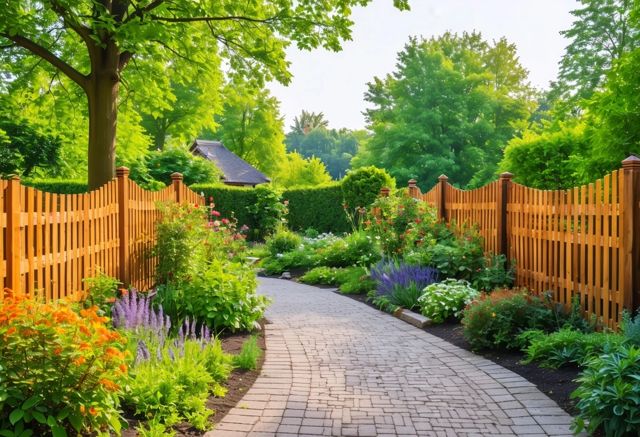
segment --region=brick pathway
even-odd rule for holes
[[[237,406],[207,435],[211,437],[262,436],[510,436],[569,436],[571,417],[528,381],[504,368],[358,302],[326,290],[277,279],[261,279],[260,291],[274,299],[266,315],[271,322],[266,329],[267,355],[261,375]]]

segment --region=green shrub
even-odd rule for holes
[[[127,380],[127,370],[124,351],[128,340],[105,325],[106,319],[97,315],[95,308],[81,310],[79,316],[67,302],[45,303],[17,293],[7,293],[0,305],[0,435],[6,436],[81,435],[93,435],[100,430],[120,434],[119,400]]]
[[[319,233],[331,232],[336,233],[348,232],[350,228],[342,206],[344,200],[340,183],[334,183],[317,187],[293,188],[283,191],[282,198],[288,201],[289,212],[287,217],[288,225],[291,229],[301,232],[311,227]]]
[[[157,238],[155,252],[158,257],[156,272],[157,283],[162,284],[172,281],[180,281],[187,277],[197,275],[205,262],[205,243],[207,230],[205,226],[205,211],[200,208],[195,208],[190,205],[179,205],[171,202],[159,206],[162,216],[156,225]]]
[[[271,255],[275,256],[278,254],[282,254],[293,251],[300,246],[302,239],[299,235],[283,226],[279,226],[273,234],[266,239],[266,245]]]
[[[367,231],[379,241],[383,252],[388,257],[393,257],[401,255],[407,243],[405,240],[408,234],[408,229],[417,223],[431,219],[435,222],[435,214],[431,214],[431,208],[415,199],[397,193],[388,197],[378,197],[368,210],[366,219],[364,223]]]
[[[80,194],[88,192],[88,185],[87,181],[83,180],[48,179],[26,179],[22,181],[23,185],[29,186],[44,192],[62,194]]]
[[[372,166],[364,167],[349,171],[345,177],[341,180],[344,202],[348,208],[367,207],[373,203],[379,195],[381,188],[386,187],[391,189],[395,188],[395,181],[385,170]]]
[[[628,435],[637,435],[640,423],[640,348],[632,345],[626,345],[621,347],[616,351],[592,358],[578,380],[580,385],[571,397],[579,399],[576,406],[579,411],[574,424],[575,433],[585,430],[591,434],[602,425],[605,435],[620,437]]]
[[[514,261],[507,269],[507,261],[505,255],[502,254],[498,255],[490,255],[486,261],[486,265],[478,271],[472,275],[472,283],[473,287],[481,291],[489,292],[495,289],[511,287],[514,282],[515,276]]]
[[[370,277],[367,270],[363,267],[357,266],[353,266],[340,269],[338,269],[336,276],[336,280],[339,285],[340,292],[344,294],[365,294],[374,289],[375,289],[376,283]]]
[[[303,276],[299,278],[300,282],[308,284],[338,285],[338,273],[341,269],[333,267],[321,266],[320,267],[316,267],[306,272]]]
[[[276,275],[288,270],[301,268],[305,269],[313,267],[317,261],[313,250],[306,248],[300,248],[283,254],[279,254],[263,259],[260,265],[268,275]]]
[[[359,231],[348,235],[342,239],[337,239],[324,248],[318,250],[317,255],[317,264],[332,267],[347,267],[357,265],[364,266],[368,266],[375,263],[381,259],[381,255],[379,247],[374,239],[365,232]]]
[[[451,317],[460,318],[463,309],[474,299],[479,295],[478,291],[472,287],[467,281],[461,280],[448,279],[441,282],[435,283],[427,286],[418,300],[422,314],[437,323],[441,323]]]
[[[100,309],[101,313],[109,316],[111,312],[111,308],[113,301],[117,296],[118,287],[121,283],[115,278],[111,277],[105,273],[100,268],[96,268],[96,275],[93,277],[86,278],[82,281],[88,286],[87,294],[83,302],[87,306],[96,306]]]
[[[525,363],[538,362],[543,367],[556,368],[570,364],[582,365],[587,360],[602,353],[617,349],[622,344],[624,337],[620,335],[600,332],[586,334],[582,332],[569,329],[563,329],[559,331],[548,334],[541,331],[527,331],[523,334],[529,344],[525,349],[527,356]]]
[[[526,330],[537,329],[544,331],[551,331],[558,326],[556,314],[540,297],[529,295],[526,291],[516,290],[498,290],[488,294],[484,294],[469,304],[463,313],[462,323],[464,328],[464,335],[473,349],[494,348],[514,348],[520,346],[517,336]]]
[[[190,279],[174,284],[169,284],[158,287],[158,304],[162,305],[166,314],[170,316],[174,325],[179,325],[187,318],[205,324],[216,332],[229,331],[252,330],[255,322],[262,318],[267,302],[266,298],[255,293],[256,285],[255,273],[252,268],[243,264],[214,259],[200,271]]]
[[[239,354],[233,357],[233,363],[235,367],[244,370],[253,370],[257,369],[257,363],[262,354],[262,351],[258,345],[256,336],[251,336],[243,345]]]
[[[260,185],[254,188],[256,199],[255,203],[248,206],[248,210],[252,217],[255,224],[253,231],[253,239],[262,240],[268,235],[276,231],[277,227],[285,221],[288,213],[288,208],[282,201],[280,194],[273,188],[269,185]]]

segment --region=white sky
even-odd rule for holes
[[[303,110],[323,112],[331,127],[357,129],[365,127],[364,111],[366,104],[363,98],[367,83],[375,76],[383,76],[394,70],[397,54],[412,35],[428,37],[440,35],[446,31],[459,32],[477,30],[489,41],[504,36],[517,46],[521,63],[528,70],[531,84],[539,88],[546,88],[550,80],[556,79],[559,61],[568,42],[558,33],[569,28],[573,20],[568,12],[579,7],[577,0],[410,0],[411,11],[401,12],[392,7],[392,0],[374,0],[367,8],[359,8],[354,11],[353,40],[345,43],[341,52],[336,53],[319,50],[308,52],[291,48],[288,52],[293,79],[288,87],[275,83],[270,85],[272,92],[281,102],[281,112],[285,118],[285,131],[288,131],[294,117]]]

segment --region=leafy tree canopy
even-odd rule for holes
[[[294,151],[299,153],[306,158],[317,157],[326,165],[328,171],[333,179],[339,179],[343,177],[349,169],[351,160],[355,155],[362,140],[367,136],[366,131],[360,132],[355,132],[345,129],[336,130],[323,127],[318,127],[306,132],[300,133],[293,131],[287,134],[285,142],[288,151]]]
[[[268,175],[276,176],[285,157],[285,151],[283,125],[283,120],[280,113],[278,100],[270,94],[269,90],[256,83],[236,79],[229,82],[222,93],[224,101],[222,111],[216,118],[217,129],[212,133],[208,132],[203,135],[221,140],[226,147]]]
[[[310,111],[302,110],[300,116],[294,117],[293,124],[290,128],[292,133],[300,135],[308,134],[310,132],[315,129],[328,127],[328,121],[324,118],[324,114],[321,112],[317,113]]]
[[[61,143],[60,139],[47,133],[40,132],[23,120],[17,121],[0,114],[0,176],[14,174],[29,177],[35,169],[54,167],[59,163]]]
[[[241,2],[234,0],[199,2],[188,0],[38,0],[30,1],[0,0],[0,67],[6,75],[9,66],[31,58],[37,58],[74,83],[86,95],[88,118],[88,162],[90,187],[97,187],[114,176],[118,119],[122,84],[132,91],[150,88],[148,106],[163,107],[162,103],[173,84],[186,83],[210,65],[220,65],[219,56],[233,73],[259,80],[275,79],[285,83],[290,79],[285,53],[285,48],[294,42],[301,50],[322,47],[331,50],[340,50],[342,41],[350,38],[352,22],[349,18],[352,6],[369,4],[370,0],[290,0]],[[171,78],[166,73],[178,61],[185,61]],[[30,70],[9,72],[11,80],[17,80]],[[408,9],[407,0],[394,0],[395,7]],[[139,70],[137,75],[127,76],[129,70]],[[137,113],[153,113],[149,110]]]
[[[331,182],[331,177],[328,173],[324,164],[319,158],[314,157],[305,159],[298,152],[287,153],[278,176],[274,179],[274,183],[278,186],[285,188],[297,186],[317,186],[326,184]]]
[[[369,85],[365,98],[372,106],[366,113],[373,136],[354,162],[358,165],[374,165],[388,169],[397,180],[415,179],[430,187],[441,173],[447,174],[452,182],[464,186],[478,186],[494,178],[504,145],[517,133],[518,126],[528,119],[531,109],[531,90],[527,81],[527,72],[519,63],[514,46],[503,39],[488,44],[479,33],[448,34],[427,40],[412,38],[398,55],[397,70],[383,78],[376,77]]]
[[[640,46],[640,29],[632,23],[632,12],[635,0],[580,0],[581,7],[571,12],[575,19],[570,29],[561,32],[570,42],[560,63],[559,79],[553,86],[553,97],[559,103],[561,111],[577,111],[582,101],[589,98],[600,89],[612,65],[625,54]]]

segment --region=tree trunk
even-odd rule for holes
[[[114,47],[109,47],[101,51],[98,62],[94,66],[87,91],[89,111],[88,177],[89,190],[96,189],[113,179],[115,175],[117,108],[117,104],[120,80],[118,70],[118,61],[119,57]]]

